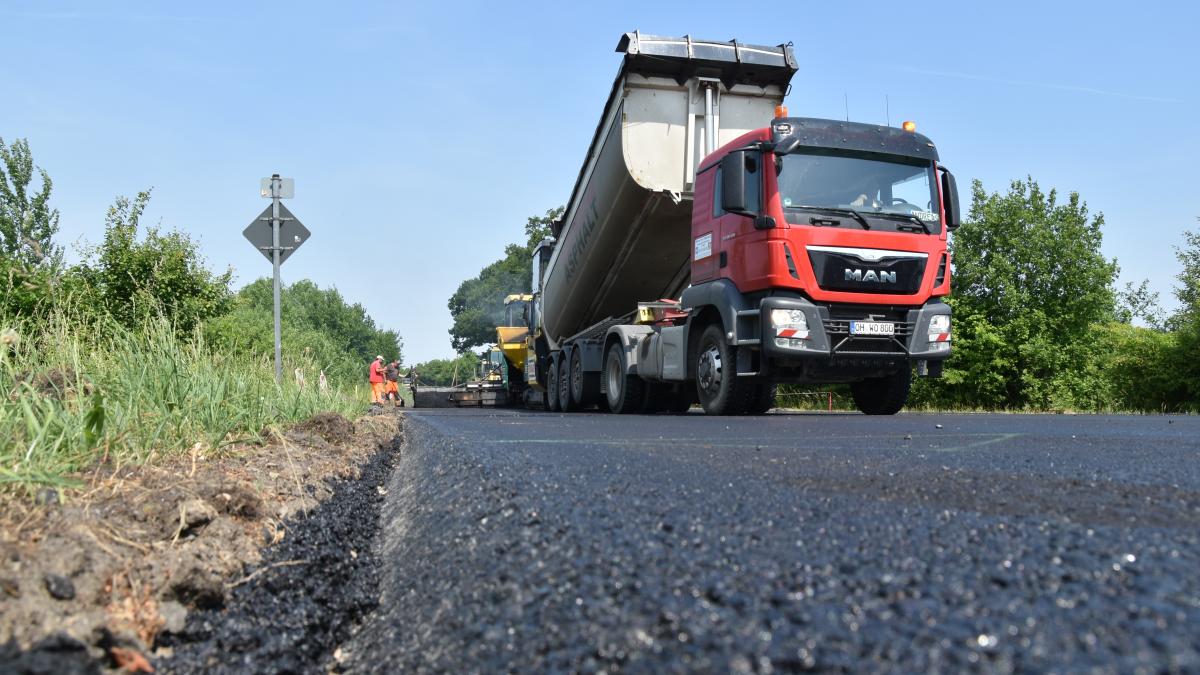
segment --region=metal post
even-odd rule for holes
[[[281,291],[280,268],[280,198],[281,182],[279,174],[272,174],[271,181],[272,213],[271,221],[272,233],[273,291],[274,338],[274,361],[277,384],[282,384],[281,339]]]
[[[714,114],[713,87],[712,83],[705,83],[705,154],[706,156],[714,152],[717,146],[715,137],[716,129]]]

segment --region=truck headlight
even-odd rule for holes
[[[929,323],[927,336],[930,343],[948,343],[950,339],[950,316],[943,314],[932,316]]]
[[[773,309],[770,314],[771,323],[776,327],[802,328],[807,330],[807,320],[803,310],[787,309]]]
[[[803,341],[809,339],[809,331],[806,316],[802,310],[790,309],[773,309],[770,313],[770,320],[775,332],[774,342],[777,347],[786,348],[800,348],[804,346]]]

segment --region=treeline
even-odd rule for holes
[[[1167,317],[1145,282],[1117,289],[1118,260],[1105,258],[1101,251],[1103,215],[1091,215],[1084,200],[1074,191],[1063,201],[1055,190],[1044,192],[1032,178],[1014,181],[1005,194],[986,192],[978,180],[972,184],[972,204],[967,222],[950,237],[953,266],[952,293],[948,301],[954,309],[953,352],[941,380],[920,380],[909,403],[946,408],[1163,412],[1200,411],[1200,233],[1185,232],[1185,246],[1163,254],[1163,264],[1174,258],[1179,309]]]
[[[481,355],[468,351],[450,359],[434,359],[417,364],[413,369],[416,375],[418,384],[429,386],[448,386],[475,379],[480,363]]]
[[[10,145],[0,138],[0,391],[0,485],[61,481],[61,475],[101,458],[138,461],[158,452],[212,450],[259,434],[265,427],[330,409],[351,413],[366,400],[355,392],[365,379],[366,365],[377,354],[400,359],[402,345],[396,332],[379,328],[360,305],[346,302],[335,289],[321,289],[308,280],[292,284],[283,290],[285,381],[281,387],[274,380],[271,281],[264,278],[234,292],[231,271],[214,272],[200,255],[197,243],[186,234],[141,223],[151,193],[117,198],[106,214],[102,241],[81,250],[82,261],[68,265],[56,240],[60,214],[49,206],[53,185],[49,175],[34,165],[28,142],[19,139]]]
[[[453,323],[448,331],[451,337],[451,346],[458,356],[450,359],[436,359],[416,364],[420,382],[429,385],[445,386],[472,378],[481,356],[471,351],[496,342],[496,328],[505,316],[503,302],[506,295],[530,292],[532,253],[537,244],[550,235],[552,222],[562,214],[563,207],[546,211],[542,216],[529,216],[524,228],[525,240],[523,244],[512,243],[506,247],[504,257],[486,266],[475,277],[463,281],[449,299],[448,306]]]
[[[1049,411],[1200,411],[1200,232],[1185,232],[1185,245],[1171,253],[1164,245],[1163,264],[1175,264],[1178,310],[1167,316],[1145,281],[1117,289],[1118,264],[1101,253],[1103,215],[1090,213],[1079,193],[1069,193],[1064,201],[1056,190],[1043,191],[1034,179],[1014,180],[1005,193],[987,193],[979,181],[973,182],[968,220],[949,240],[953,263],[952,294],[947,300],[954,310],[953,349],[942,378],[917,380],[909,405],[930,408]],[[529,291],[531,251],[561,212],[558,208],[541,217],[531,217],[526,224],[526,243],[508,245],[504,256],[461,284],[449,300],[451,345],[459,352],[493,342],[505,295]],[[801,402],[812,387],[788,387],[781,402]]]

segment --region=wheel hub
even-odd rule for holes
[[[714,393],[720,389],[722,371],[721,354],[715,345],[709,345],[707,349],[701,354],[697,370],[699,385],[707,392]]]

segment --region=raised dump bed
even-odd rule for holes
[[[539,280],[542,323],[550,347],[607,317],[628,314],[642,301],[677,297],[689,282],[691,202],[697,165],[711,150],[769,122],[784,96],[797,67],[790,45],[762,46],[642,35],[637,32],[624,34],[615,50],[625,55],[562,220],[555,224],[556,246]]]

